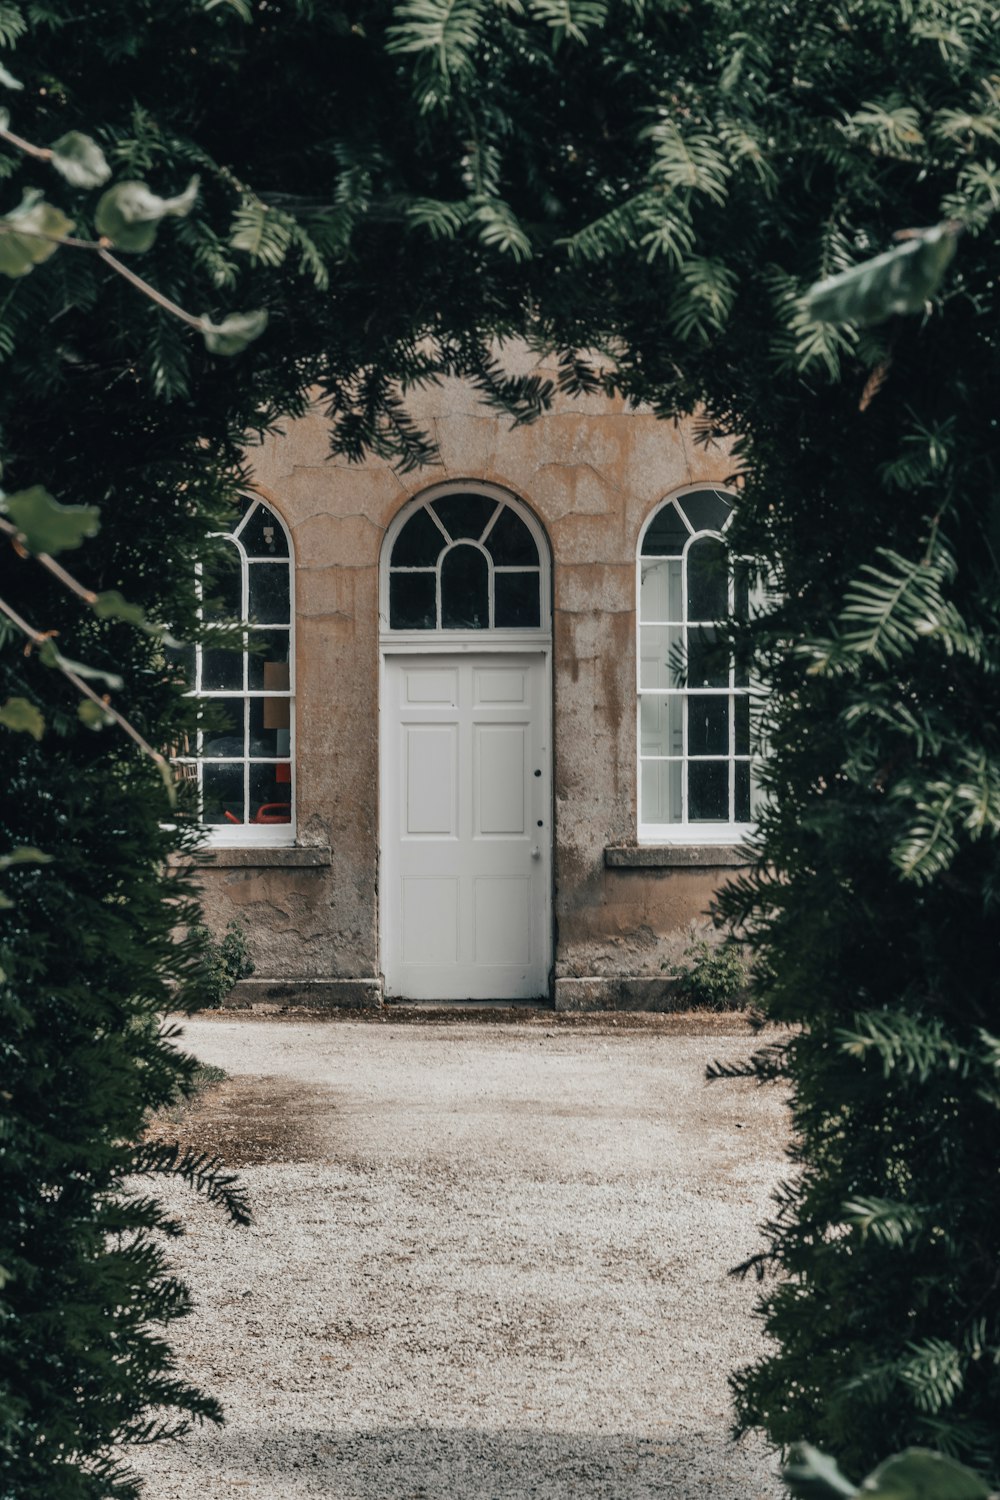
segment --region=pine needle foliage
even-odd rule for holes
[[[703,441],[729,436],[743,477],[733,545],[764,562],[773,587],[760,617],[734,642],[772,693],[762,727],[769,748],[754,868],[726,894],[722,913],[748,933],[757,1005],[790,1033],[759,1067],[789,1084],[796,1130],[795,1169],[769,1223],[763,1315],[772,1351],[736,1377],[737,1421],[785,1444],[806,1436],[862,1476],[890,1447],[936,1445],[1000,1478],[997,1125],[998,729],[1000,722],[1000,526],[993,394],[1000,385],[994,223],[1000,204],[1000,28],[996,6],[974,0],[502,0],[176,4],[156,10],[117,0],[1,8],[4,65],[30,86],[9,96],[16,129],[41,143],[90,128],[121,177],[148,177],[166,194],[202,174],[197,215],[164,229],[142,270],[185,307],[269,307],[269,331],[225,369],[133,308],[129,288],[61,252],[13,285],[0,318],[0,430],[8,488],[44,482],[61,500],[102,506],[102,533],[80,553],[94,586],[119,590],[190,638],[197,629],[190,570],[241,481],[242,443],[319,394],[337,450],[413,467],[434,462],[434,444],[407,413],[406,390],[459,375],[516,422],[544,412],[556,391],[598,385],[674,418],[698,410]],[[45,711],[45,740],[3,730],[11,748],[7,836],[53,854],[51,865],[11,867],[6,1030],[39,1098],[69,1112],[60,1133],[30,1114],[39,1153],[53,1140],[93,1142],[100,1161],[134,1128],[151,1096],[140,1089],[124,1114],[103,1085],[130,1070],[91,1045],[162,1002],[187,965],[162,934],[163,859],[183,836],[163,833],[159,787],[104,735],[87,728],[42,663],[5,642],[6,695]],[[184,701],[154,642],[117,622],[88,619],[12,554],[4,564],[22,608],[124,681],[146,735],[163,744],[184,727]],[[807,295],[813,284],[892,250],[896,233],[944,225],[959,241],[950,269],[914,312],[863,325],[817,318]],[[129,1494],[102,1441],[139,1430],[138,1406],[117,1426],[86,1370],[44,1390],[93,1394],[59,1429],[65,1471],[18,1482],[18,1497]],[[43,1401],[18,1366],[8,1380],[5,1462],[21,1464]],[[506,373],[501,350],[514,337],[556,354],[557,378]],[[54,1212],[28,1152],[18,1190],[38,1215]],[[6,150],[0,160],[10,204],[35,176]],[[64,205],[86,232],[94,211],[85,194],[67,188]],[[31,1274],[19,1272],[2,1295],[27,1315]]]

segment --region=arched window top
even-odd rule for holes
[[[642,557],[681,557],[693,539],[707,533],[720,536],[728,526],[733,512],[733,499],[718,489],[702,489],[690,492],[665,502],[654,512],[643,533],[640,550]]]
[[[294,707],[294,635],[292,554],[289,534],[277,513],[258,497],[243,496],[231,530],[223,533],[222,555],[212,580],[203,585],[204,636],[191,650],[192,695],[199,700],[199,728],[177,760],[183,775],[197,782],[201,819],[215,843],[244,845],[290,843],[294,836],[292,732]]]
[[[515,501],[485,490],[466,489],[442,492],[417,504],[405,518],[388,546],[387,622],[391,631],[526,630],[542,628],[546,590],[538,532]]]

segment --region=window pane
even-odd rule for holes
[[[737,560],[734,565],[734,617],[743,623],[749,620],[750,575],[750,569],[748,563],[742,560]]]
[[[678,503],[685,512],[694,532],[708,530],[721,531],[732,510],[732,502],[721,494],[712,490],[706,490],[683,496]]]
[[[245,754],[244,741],[244,726],[245,700],[213,699],[203,700],[199,705],[199,721],[203,730],[202,755],[209,758],[232,757],[241,757]]]
[[[289,569],[287,563],[251,563],[248,568],[249,580],[249,618],[261,623],[290,623]]]
[[[436,574],[432,572],[415,573],[390,573],[390,626],[394,629],[434,629],[436,625]]]
[[[745,823],[750,821],[750,765],[748,761],[736,762],[735,769],[735,821]]]
[[[688,579],[688,619],[693,622],[712,622],[725,618],[728,613],[728,583],[727,550],[723,542],[706,537],[693,542],[687,557]]]
[[[725,645],[718,640],[716,631],[710,627],[700,626],[688,630],[687,686],[691,688],[708,687],[722,688],[729,686],[729,658]]]
[[[688,700],[688,753],[693,756],[702,755],[729,755],[729,699],[725,697],[691,694]]]
[[[640,631],[640,685],[644,688],[663,689],[682,685],[685,663],[683,651],[683,627],[679,625],[642,625]]]
[[[505,506],[491,529],[484,543],[491,555],[496,566],[537,566],[539,562],[537,547],[528,527],[509,506]]]
[[[250,755],[254,758],[271,758],[289,755],[290,699],[285,697],[263,697],[249,699],[250,745]]]
[[[239,534],[239,539],[249,558],[286,558],[288,554],[287,540],[283,528],[270,509],[259,501],[249,520]]]
[[[441,565],[441,590],[442,626],[446,629],[485,629],[489,628],[488,565],[485,555],[474,546],[460,544],[447,553]]]
[[[256,825],[281,824],[291,822],[291,791],[290,768],[287,764],[258,764],[250,766],[250,821]]]
[[[202,647],[202,665],[201,688],[206,691],[230,690],[239,691],[244,688],[243,675],[244,652],[235,643],[233,648]]]
[[[203,576],[203,617],[210,621],[237,621],[243,618],[242,573],[241,556],[236,545],[230,542],[220,541],[211,565]]]
[[[729,762],[705,762],[691,761],[688,768],[689,808],[689,822],[729,822],[728,795]]]
[[[642,756],[680,756],[683,752],[682,724],[683,720],[683,699],[679,694],[665,697],[643,696],[640,709],[640,747]]]
[[[675,556],[681,553],[691,534],[673,502],[661,507],[654,518],[645,535],[642,547],[642,556]]]
[[[498,573],[494,574],[495,612],[495,624],[496,628],[537,627],[540,623],[540,576],[538,572]]]
[[[680,621],[684,618],[681,586],[682,564],[680,558],[671,561],[653,562],[645,561],[641,564],[640,577],[640,619],[646,621]]]
[[[248,655],[248,682],[250,688],[276,691],[287,690],[290,684],[289,649],[290,631],[286,630],[251,631],[248,638],[251,649]]]
[[[164,647],[163,652],[166,663],[172,668],[171,679],[176,680],[175,673],[179,674],[181,681],[190,689],[195,688],[195,645],[186,643],[175,647]]]
[[[207,765],[202,766],[203,805],[202,822],[211,825],[225,825],[240,824],[244,822],[244,772],[242,764]]]
[[[738,696],[734,701],[735,737],[734,741],[735,753],[739,755],[746,755],[750,753],[750,718],[751,702],[748,696]]]
[[[443,497],[433,502],[433,508],[453,540],[466,538],[478,541],[497,506],[497,500],[474,494],[451,494]],[[536,557],[527,561],[537,561]]]
[[[391,566],[427,567],[436,566],[438,556],[447,544],[441,531],[425,508],[421,508],[403,526],[394,545],[391,558]]]
[[[681,821],[681,781],[683,769],[683,762],[644,761],[641,766],[640,805],[641,821],[648,824],[661,823],[676,823]]]

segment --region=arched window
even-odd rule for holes
[[[735,841],[748,832],[757,798],[750,751],[751,686],[747,675],[737,670],[725,645],[718,640],[716,625],[727,617],[746,618],[749,608],[749,571],[745,562],[731,558],[724,537],[734,509],[732,499],[716,489],[699,489],[665,502],[652,516],[641,537],[639,555],[638,741],[639,745],[639,839],[697,843]]]
[[[513,503],[491,494],[474,491],[450,491],[422,503],[409,514],[392,543],[389,555],[387,612],[389,629],[429,631],[535,629],[542,627],[545,590],[538,543],[529,524]]]
[[[193,693],[200,701],[200,725],[192,753],[176,758],[197,781],[202,823],[211,830],[212,842],[230,844],[289,844],[294,838],[293,762],[294,650],[291,549],[284,523],[263,501],[247,495],[240,501],[239,518],[225,537],[228,563],[221,568],[211,594],[206,588],[203,610],[206,627],[219,631],[220,645],[212,645],[210,638],[196,646],[189,667],[193,677]]]

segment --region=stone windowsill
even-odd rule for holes
[[[614,845],[605,847],[604,858],[606,867],[614,869],[650,869],[695,867],[712,868],[745,866],[751,863],[747,851],[739,845],[705,845],[696,846],[674,845]]]
[[[205,848],[190,856],[181,857],[178,862],[204,867],[257,868],[311,868],[329,866],[332,862],[332,852],[329,845],[292,847],[275,846],[241,847],[218,846]]]

